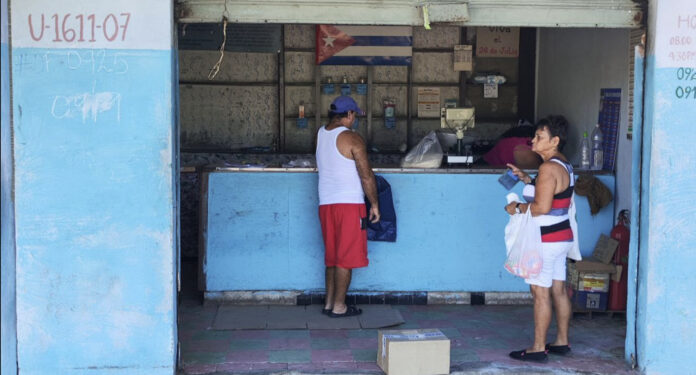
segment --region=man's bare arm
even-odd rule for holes
[[[380,217],[379,210],[379,205],[377,193],[376,180],[373,172],[369,164],[367,153],[366,145],[362,138],[357,134],[352,134],[351,141],[352,145],[351,152],[356,164],[356,166],[364,192],[371,204],[370,218],[372,222],[378,222]]]

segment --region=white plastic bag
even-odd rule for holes
[[[411,150],[407,154],[402,161],[401,166],[404,168],[439,168],[441,164],[443,156],[443,151],[435,131],[431,131]]]
[[[535,277],[542,271],[543,262],[541,244],[541,235],[539,226],[535,223],[531,215],[529,208],[525,213],[512,215],[505,229],[505,240],[507,252],[507,258],[504,266],[506,270],[512,274],[526,279]]]

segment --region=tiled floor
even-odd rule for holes
[[[407,322],[398,328],[439,328],[451,341],[451,360],[452,372],[471,373],[494,369],[516,373],[572,373],[625,374],[632,373],[623,360],[625,325],[623,318],[594,315],[592,319],[581,315],[574,316],[571,329],[573,351],[571,356],[563,357],[551,356],[548,364],[530,365],[511,360],[506,356],[509,351],[523,348],[530,343],[532,335],[532,306],[410,305],[396,305]],[[235,373],[293,373],[382,374],[381,370],[376,366],[377,330],[233,330],[223,331],[210,329],[216,310],[215,306],[203,306],[194,300],[183,300],[179,308],[182,374]],[[320,305],[312,305],[319,315]],[[552,326],[550,338],[555,330]]]
[[[533,334],[532,306],[413,305],[394,305],[401,313],[406,322],[396,328],[439,328],[451,341],[451,374],[497,374],[501,373],[524,374],[637,374],[623,360],[624,350],[625,322],[623,317],[593,316],[575,315],[571,323],[572,355],[564,357],[550,356],[547,364],[526,364],[508,358],[507,352],[530,346]],[[376,364],[377,350],[377,330],[211,330],[217,306],[203,306],[197,296],[185,273],[179,307],[179,338],[181,345],[181,374],[384,374]],[[322,305],[310,305],[319,315]],[[552,325],[548,337],[552,339],[556,327]]]

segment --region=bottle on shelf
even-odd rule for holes
[[[596,124],[591,136],[592,142],[592,157],[591,166],[593,170],[601,170],[603,167],[603,135],[600,129],[599,124]]]
[[[581,157],[580,160],[580,169],[590,169],[591,163],[591,159],[590,152],[591,154],[590,144],[587,132],[584,132],[583,137],[581,141],[580,148]]]

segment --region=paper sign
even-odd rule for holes
[[[476,57],[496,57],[515,58],[519,56],[519,28],[515,27],[478,27],[476,33]]]
[[[494,83],[485,83],[483,87],[484,91],[484,98],[498,98],[498,85]]]
[[[472,45],[454,45],[454,71],[473,71],[472,56]]]
[[[433,88],[419,87],[417,93],[418,91],[418,117],[423,118],[440,118],[440,88]]]

